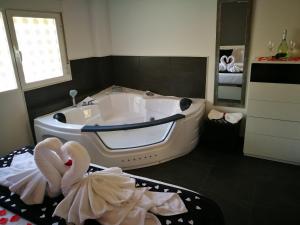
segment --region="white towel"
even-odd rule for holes
[[[213,109],[209,112],[208,117],[210,120],[215,119],[222,119],[224,115],[224,113],[216,110],[214,109]]]
[[[187,212],[187,210],[183,202],[180,198],[177,193],[171,193],[151,192],[146,189],[148,188],[135,188],[135,180],[125,175],[111,173],[109,174],[105,171],[101,171],[92,174],[86,175],[81,182],[76,183],[64,199],[59,204],[55,210],[54,215],[64,218],[68,223],[83,224],[86,219],[97,219],[102,225],[115,225],[119,224],[124,225],[138,225],[151,224],[160,225],[160,223],[156,216],[150,214],[150,212],[160,215],[166,216],[175,215]]]
[[[24,170],[30,170],[36,168],[36,165],[34,161],[33,155],[29,153],[25,153],[23,154],[14,156],[12,161],[10,167],[6,167],[0,168],[0,184],[4,186],[8,187],[12,184],[11,181],[8,180],[8,178],[19,173],[24,172]]]
[[[135,188],[135,180],[131,178],[127,174],[123,174],[121,168],[111,168],[101,171],[89,174],[84,174],[88,167],[90,158],[85,148],[78,143],[72,141],[64,144],[61,148],[68,153],[73,162],[72,167],[64,175],[62,179],[62,187],[65,198],[59,203],[54,212],[54,215],[59,216],[65,219],[67,223],[82,224],[88,219],[95,219],[104,225],[160,225],[159,220],[151,212],[162,215],[173,215],[188,212],[183,202],[176,193],[155,193],[149,192],[147,188]]]
[[[227,65],[228,57],[224,55],[220,58],[219,69],[219,71],[224,72],[222,71],[226,71],[227,67]]]
[[[26,170],[23,172],[17,174],[8,178],[8,180],[12,183],[9,187],[10,191],[20,195],[20,199],[25,203],[29,205],[36,204],[41,204],[43,201],[46,192],[47,186],[47,182],[44,178],[43,176],[38,169],[33,169],[29,170]]]
[[[66,167],[55,152],[51,151],[54,147],[57,151],[62,143],[56,138],[49,138],[39,143],[38,143],[34,151],[35,153],[35,157],[28,153],[25,153],[21,155],[14,156],[10,167],[2,168],[0,170],[0,184],[7,187],[12,191],[20,195],[20,199],[25,203],[29,205],[34,204],[41,204],[46,194],[51,197],[59,195],[60,193],[61,176],[67,168]],[[41,157],[41,153],[45,154],[46,158]]]
[[[243,114],[241,113],[226,113],[225,116],[225,120],[233,124],[235,124],[239,122],[243,117]]]
[[[228,61],[230,61],[230,62],[227,66],[227,71],[229,72],[234,72],[232,73],[236,72],[239,72],[243,70],[235,63],[235,60],[234,55],[233,57],[232,55],[228,57]]]
[[[25,203],[29,205],[34,204],[38,204],[42,203],[44,198],[46,187],[46,181],[40,172],[37,168],[33,157],[30,153],[26,153],[14,156],[10,167],[0,168],[0,184],[9,188],[13,192],[19,195],[21,200]],[[26,166],[31,165],[28,167]]]
[[[61,149],[62,143],[58,138],[47,138],[36,145],[34,152],[34,159],[39,171],[42,175],[46,183],[46,192],[49,197],[53,197],[57,196],[61,194],[61,180],[63,175],[68,168],[64,165],[64,161],[67,161],[67,156],[64,156]]]

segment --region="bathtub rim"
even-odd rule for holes
[[[76,107],[71,106],[60,109],[35,118],[34,120],[34,124],[42,124],[52,128],[56,128],[62,130],[62,131],[69,130],[81,132],[82,128],[88,124],[68,123],[63,123],[53,118],[53,115],[60,112],[65,113],[66,111],[80,109],[87,107],[90,105],[85,106],[78,106],[79,102]],[[185,97],[170,96],[166,96],[153,93],[153,96],[147,96],[146,93],[147,91],[138,90],[120,86],[117,86],[122,88],[122,92],[116,91],[112,91],[117,85],[113,85],[91,96],[92,97],[97,99],[99,97],[111,94],[118,94],[122,93],[126,94],[130,93],[139,95],[145,98],[160,99],[160,98],[167,99],[175,99],[179,100]],[[206,99],[202,98],[190,98],[193,102],[190,107],[186,110],[179,113],[178,114],[185,116],[184,120],[192,116],[198,112],[202,110],[203,106],[205,108],[206,103]],[[163,119],[168,117],[164,117]]]

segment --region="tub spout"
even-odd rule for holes
[[[69,95],[70,95],[72,99],[73,107],[76,107],[76,105],[75,97],[78,93],[78,91],[74,89],[75,90],[71,90],[69,91]]]
[[[113,85],[111,88],[111,92],[123,92],[123,88],[120,86]]]
[[[82,106],[94,105],[95,104],[95,100],[93,99],[91,100],[90,100],[86,102],[84,102],[86,101],[82,102]]]
[[[145,94],[148,96],[154,96],[154,93],[148,90],[144,92],[146,93]]]

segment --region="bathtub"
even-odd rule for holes
[[[58,137],[64,142],[70,140],[78,141],[86,147],[91,157],[93,163],[108,167],[112,166],[116,166],[126,169],[130,169],[144,167],[164,162],[189,153],[197,144],[199,135],[199,130],[203,121],[205,110],[205,100],[193,98],[191,104],[182,104],[182,98],[170,96],[162,96],[157,94],[120,87],[116,89],[115,87],[111,87],[92,96],[94,101],[87,105],[83,105],[80,103],[75,107],[69,107],[47,115],[39,117],[34,120],[34,125],[36,140],[40,141],[48,137]]]

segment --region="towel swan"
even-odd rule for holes
[[[237,72],[241,72],[241,68],[239,67],[235,64],[235,60],[233,56],[232,55],[228,57],[228,62],[230,62],[227,66],[227,71],[230,72],[234,72],[232,73]]]
[[[13,170],[13,174],[9,174],[2,183],[5,186],[9,187],[10,191],[16,193],[20,195],[20,199],[25,203],[29,205],[34,204],[38,204],[42,203],[45,195],[52,197],[58,196],[61,192],[60,185],[62,176],[68,167],[64,165],[64,161],[68,159],[61,150],[62,142],[57,138],[48,138],[43,141],[37,144],[34,150],[34,162],[29,169],[24,166],[24,168],[18,167],[20,168],[4,168],[2,169]]]
[[[220,58],[219,69],[219,71],[224,72],[222,71],[226,71],[227,67],[227,65],[228,57],[224,55]]]
[[[68,168],[66,165],[69,160],[68,156],[62,151],[62,142],[57,138],[49,138],[41,142],[36,145],[34,153],[34,159],[37,167],[47,182],[47,186],[46,190],[49,197],[55,197],[61,194],[61,180],[64,174]]]
[[[62,192],[66,197],[59,203],[54,212],[54,215],[64,218],[67,223],[82,224],[88,219],[95,219],[102,224],[109,225],[138,225],[142,224],[147,225],[159,225],[161,224],[156,216],[148,211],[162,215],[174,215],[187,212],[185,205],[176,193],[166,193],[150,192],[147,187],[141,188],[135,188],[135,180],[128,175],[123,173],[121,169],[115,167],[92,173],[86,174],[90,162],[90,158],[85,148],[75,141],[66,142],[62,147],[63,151],[67,153],[73,162],[71,167],[64,175],[61,182],[62,188]]]

